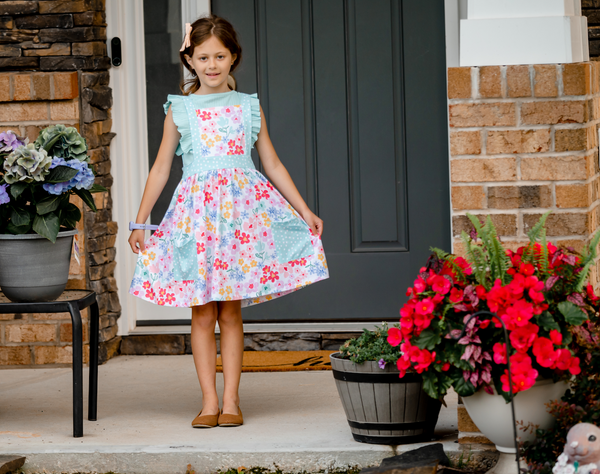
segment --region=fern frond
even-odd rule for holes
[[[448,253],[441,249],[433,247],[430,247],[430,251],[432,251],[439,259],[444,261],[448,263],[452,268],[457,278],[463,282],[467,280],[466,276],[463,271],[461,267],[455,262],[456,257],[452,254]]]
[[[461,238],[465,246],[465,248],[467,259],[473,269],[473,273],[478,283],[489,289],[489,288],[486,276],[487,276],[488,262],[484,251],[478,245],[474,245],[468,235],[463,231],[461,234]]]
[[[540,235],[540,242],[541,248],[539,254],[535,258],[535,262],[543,276],[544,275],[548,274],[549,264],[549,258],[547,245],[546,234],[546,229],[542,228]]]
[[[544,228],[545,223],[547,218],[552,211],[548,211],[542,215],[538,221],[527,234],[529,238],[530,242],[525,248],[522,257],[522,261],[526,263],[535,264],[535,244],[538,240]]]
[[[582,254],[582,262],[584,266],[578,276],[576,284],[576,291],[578,292],[582,291],[585,284],[587,280],[587,277],[591,268],[595,263],[595,260],[597,256],[597,247],[600,240],[600,230],[595,233],[590,242],[585,248]]]

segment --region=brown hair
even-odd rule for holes
[[[186,60],[185,55],[192,56],[195,48],[213,36],[220,40],[232,55],[237,55],[230,70],[230,75],[240,63],[242,56],[242,49],[237,38],[237,35],[232,25],[226,19],[211,14],[210,16],[197,19],[191,26],[192,30],[190,34],[190,46],[180,52],[180,58],[183,66],[189,70],[193,77],[190,79],[181,79],[180,88],[184,95],[188,95],[196,92],[201,86],[200,81],[193,69]],[[228,84],[235,84],[235,80],[232,75],[228,80]]]

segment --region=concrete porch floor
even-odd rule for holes
[[[99,367],[98,422],[84,421],[84,438],[72,438],[72,376],[70,368],[0,370],[0,454],[19,454],[27,457],[25,472],[113,472],[123,474],[184,474],[188,463],[199,474],[243,466],[273,468],[277,466],[285,472],[315,472],[356,466],[365,467],[378,463],[384,458],[422,445],[385,446],[364,444],[353,441],[331,372],[327,371],[242,374],[240,396],[246,425],[236,428],[192,429],[190,423],[201,407],[201,397],[192,357],[187,356],[120,356]],[[443,443],[446,452],[458,452],[457,435],[456,393],[446,397],[448,408],[442,407],[435,437]],[[222,374],[217,374],[218,388],[222,391]],[[87,417],[87,401],[84,412]]]

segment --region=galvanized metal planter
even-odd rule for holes
[[[68,279],[73,236],[77,234],[77,230],[59,232],[57,239],[54,244],[45,238],[37,234],[24,234],[20,235],[0,234],[0,288],[7,298],[14,302],[30,302],[53,301],[64,291]]]
[[[359,365],[340,357],[340,352],[330,355],[334,378],[355,441],[373,444],[388,444],[395,445],[427,441],[432,438],[442,402],[430,398],[422,389],[422,377],[415,373],[408,373],[400,379],[398,369],[390,364],[384,369],[380,369],[377,362],[366,362]]]

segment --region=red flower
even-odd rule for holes
[[[415,293],[420,293],[424,292],[427,288],[427,286],[424,280],[419,276],[415,281],[413,286]]]
[[[537,362],[543,367],[549,368],[553,367],[559,355],[557,351],[554,350],[554,346],[553,342],[549,339],[544,337],[540,337],[533,343],[533,353],[536,357]]]
[[[493,359],[496,364],[506,364],[507,362],[506,348],[506,344],[502,343],[495,343],[493,347],[493,353],[494,351]]]
[[[453,287],[450,292],[449,300],[453,303],[458,303],[462,301],[464,297],[464,291],[460,289]]]
[[[550,331],[550,338],[554,345],[561,345],[563,337],[561,333],[557,330],[554,329]]]
[[[536,339],[539,327],[533,324],[529,323],[527,326],[519,327],[510,332],[509,337],[512,345],[518,352],[525,353],[529,349]]]
[[[520,299],[515,301],[512,305],[506,309],[506,317],[502,317],[508,328],[510,331],[516,327],[523,327],[529,324],[529,320],[532,318],[534,313],[532,304],[522,299]]]
[[[433,279],[432,289],[436,292],[445,295],[450,291],[451,287],[451,282],[446,278],[437,274]]]
[[[392,327],[388,329],[387,343],[388,342],[391,346],[396,347],[402,342],[403,336],[401,332],[398,328],[394,327]]]
[[[415,307],[415,312],[420,315],[428,315],[432,313],[434,309],[434,305],[430,298],[424,298],[424,299],[418,302]]]
[[[471,275],[472,273],[472,269],[467,261],[462,257],[459,257],[455,258],[454,263],[458,265],[461,269],[465,275]]]

